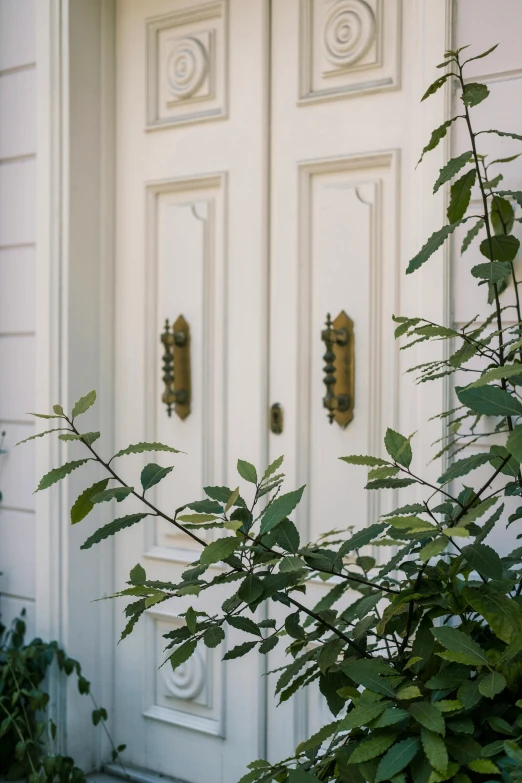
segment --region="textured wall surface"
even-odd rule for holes
[[[34,346],[35,342],[35,287],[36,221],[35,217],[36,165],[36,101],[35,0],[0,0],[0,431],[6,432],[4,444],[8,454],[0,456],[0,490],[3,495],[0,512],[0,608],[3,623],[7,623],[24,605],[27,609],[30,634],[32,630],[35,593],[35,524],[33,492],[35,487],[34,450],[29,446],[14,449],[14,443],[33,434],[34,424],[26,412],[34,410],[35,376]]]

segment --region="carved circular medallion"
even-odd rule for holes
[[[194,94],[201,86],[207,74],[208,68],[208,61],[206,49],[198,39],[191,37],[185,37],[175,41],[167,59],[166,72],[169,87],[173,94],[180,98],[187,98]]]
[[[196,699],[201,693],[205,685],[206,680],[205,665],[199,650],[196,650],[190,659],[173,670],[169,663],[162,667],[163,678],[168,691],[168,695],[178,699],[190,701]]]
[[[363,57],[375,39],[375,19],[373,11],[364,0],[340,0],[331,9],[326,19],[324,38],[325,52],[328,59],[336,65],[341,67],[349,65]]]

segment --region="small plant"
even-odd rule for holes
[[[92,717],[94,725],[102,724],[111,744],[114,761],[125,746],[115,748],[105,725],[107,714],[104,708],[97,705],[90,691],[90,683],[83,675],[79,662],[68,657],[56,642],[47,643],[35,638],[27,645],[24,641],[26,629],[23,611],[22,616],[14,619],[9,630],[0,624],[0,776],[5,776],[6,780],[28,779],[30,783],[85,783],[86,779],[83,771],[76,766],[73,759],[54,751],[57,729],[53,721],[45,715],[50,696],[45,689],[45,678],[54,661],[62,673],[68,676],[76,674],[79,693],[90,695],[94,706]]]
[[[455,387],[457,406],[438,415],[448,428],[438,451],[449,455],[451,463],[435,484],[424,479],[413,468],[412,437],[387,429],[382,456],[352,455],[341,458],[348,464],[368,467],[367,491],[390,491],[416,485],[424,500],[396,508],[353,536],[336,529],[316,542],[303,541],[290,517],[303,496],[304,487],[283,494],[282,456],[260,474],[252,464],[239,459],[236,467],[245,487],[205,487],[205,496],[168,515],[149,500],[146,493],[173,470],[152,462],[143,467],[140,488],[128,485],[116,467],[122,456],[150,452],[177,453],[175,448],[158,443],[139,443],[125,448],[107,460],[96,451],[99,432],[81,432],[76,421],[95,402],[95,391],[78,400],[69,416],[58,404],[47,418],[58,419],[59,439],[83,443],[89,455],[56,468],[42,478],[38,490],[48,488],[88,462],[97,462],[104,474],[81,494],[71,509],[71,523],[79,523],[99,502],[139,498],[144,510],[122,516],[94,532],[83,544],[84,550],[152,515],[165,519],[201,545],[201,553],[176,583],[149,581],[141,564],[132,569],[127,587],[116,594],[132,599],[125,611],[128,621],[122,637],[128,636],[148,606],[179,596],[194,595],[194,605],[185,612],[185,625],[166,634],[166,655],[174,669],[190,658],[199,642],[214,648],[224,639],[227,625],[245,632],[245,641],[225,654],[230,661],[255,650],[264,655],[281,643],[286,644],[287,662],[280,671],[275,691],[281,702],[316,681],[332,713],[333,721],[298,746],[293,757],[277,764],[254,760],[241,783],[341,781],[345,783],[416,783],[520,781],[522,724],[522,546],[503,557],[489,544],[499,527],[515,524],[522,518],[522,504],[509,513],[503,500],[522,496],[522,316],[514,261],[520,245],[513,231],[516,204],[522,205],[522,191],[500,190],[502,175],[496,167],[511,163],[517,155],[489,162],[477,149],[481,134],[492,133],[522,141],[522,136],[499,130],[473,130],[470,110],[488,97],[488,86],[464,81],[463,70],[470,61],[487,56],[496,47],[462,62],[462,49],[446,52],[440,77],[426,90],[423,101],[452,79],[461,91],[462,112],[434,130],[421,156],[434,149],[456,121],[466,123],[470,148],[443,166],[433,191],[451,182],[447,224],[433,234],[409,264],[408,274],[420,268],[461,224],[471,225],[461,247],[463,254],[479,234],[482,261],[471,268],[472,278],[487,291],[490,314],[457,330],[416,317],[396,317],[396,338],[407,338],[403,349],[421,341],[450,341],[449,357],[412,368],[419,384],[457,374],[464,384]],[[197,605],[198,596],[225,583],[231,590],[218,613],[210,615]],[[332,587],[312,610],[300,599],[315,575]],[[289,610],[283,623],[271,618],[258,622],[255,610],[268,598]],[[369,545],[392,548],[383,566],[365,551]],[[463,445],[481,440],[485,447],[478,454],[456,459]],[[473,483],[468,476],[480,466],[490,466],[487,479]],[[216,529],[222,534],[209,544],[201,538],[200,529]],[[468,212],[473,187],[478,189],[482,208]]]

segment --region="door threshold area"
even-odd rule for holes
[[[138,768],[125,765],[125,771],[116,763],[104,764],[102,772],[96,773],[91,773],[88,777],[89,783],[115,783],[115,778],[131,781],[134,783],[188,783],[186,781],[166,775],[156,773]]]

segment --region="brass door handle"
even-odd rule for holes
[[[320,335],[327,348],[323,357],[325,364],[324,368],[326,393],[323,399],[323,406],[328,410],[328,418],[331,424],[334,420],[344,429],[353,418],[354,406],[355,377],[354,334],[352,319],[343,311],[333,321],[328,313],[325,328]]]
[[[162,402],[166,404],[169,417],[171,416],[173,407],[176,413],[181,419],[185,419],[191,411],[191,378],[190,355],[190,328],[184,317],[180,315],[171,327],[167,318],[164,330],[160,338],[164,347],[163,362],[163,370],[164,392],[162,396]]]

